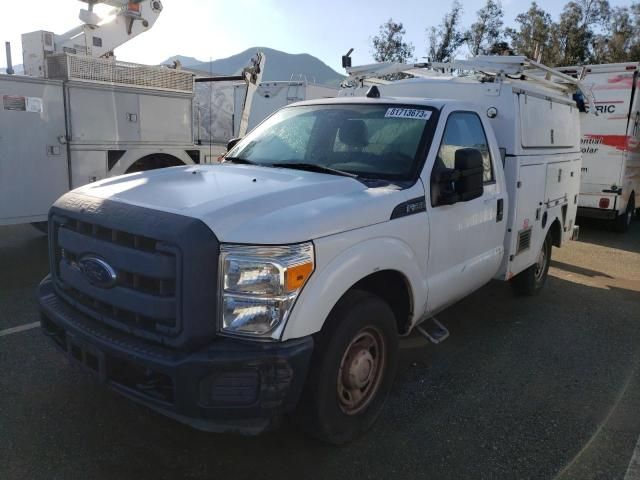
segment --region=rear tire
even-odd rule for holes
[[[552,242],[551,235],[549,232],[544,241],[536,263],[531,266],[513,278],[510,283],[516,295],[521,296],[533,296],[540,293],[546,282],[551,261],[552,249]]]
[[[395,377],[398,346],[398,336],[396,319],[389,305],[378,297],[367,292],[356,290],[347,293],[331,312],[323,329],[316,337],[316,344],[305,388],[295,416],[303,428],[320,440],[336,445],[344,444],[358,437],[371,427],[381,412]]]
[[[635,208],[635,200],[632,196],[629,201],[625,213],[617,217],[614,221],[614,230],[620,233],[624,233],[628,232],[630,227],[633,215]]]

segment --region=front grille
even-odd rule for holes
[[[144,336],[175,335],[180,331],[180,302],[178,296],[180,285],[180,251],[176,246],[148,237],[56,214],[52,219],[52,234],[54,266],[53,271],[58,293],[67,301],[86,314],[111,326]],[[109,288],[92,285],[80,270],[79,263],[86,254],[102,259],[112,266],[117,273],[116,284]]]
[[[218,266],[220,247],[219,242],[212,230],[201,220],[173,213],[160,211],[117,201],[89,196],[72,191],[60,198],[50,210],[49,246],[50,264],[56,296],[68,306],[110,329],[168,347],[191,350],[202,347],[215,338],[218,322]],[[104,262],[111,268],[106,283],[87,266],[87,255],[93,258],[92,264]]]

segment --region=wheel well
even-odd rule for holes
[[[549,229],[549,233],[551,236],[552,241],[552,245],[559,247],[561,246],[562,238],[562,228],[559,219],[556,218]]]
[[[352,286],[350,290],[363,290],[382,298],[391,308],[395,316],[399,333],[404,335],[408,330],[413,304],[409,284],[405,276],[399,272],[391,270],[385,270],[370,275],[364,278]]]
[[[170,167],[186,165],[183,162],[173,155],[159,153],[153,154],[143,157],[136,161],[127,169],[126,173],[132,173],[152,170]]]

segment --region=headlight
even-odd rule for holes
[[[311,242],[292,246],[263,247],[259,246],[225,245],[221,246],[222,308],[222,330],[229,333],[256,336],[268,335],[287,318],[301,290],[314,270],[314,251]]]

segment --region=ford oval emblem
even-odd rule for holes
[[[87,280],[93,285],[102,288],[111,288],[115,286],[117,282],[117,272],[106,261],[94,256],[88,255],[82,257],[78,262],[79,269]]]

